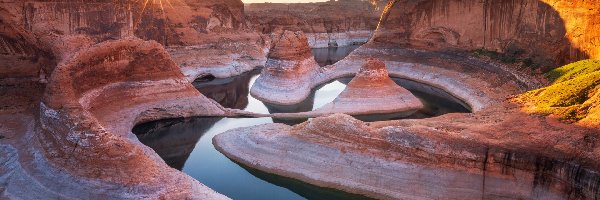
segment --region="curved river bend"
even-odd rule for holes
[[[232,161],[216,150],[212,144],[212,138],[216,135],[235,128],[251,126],[275,122],[270,118],[236,118],[205,117],[199,118],[162,120],[138,125],[132,130],[141,142],[155,150],[160,157],[170,166],[186,173],[216,191],[234,199],[369,199],[365,197],[339,191],[315,186],[292,179],[262,172],[241,166]],[[257,113],[286,112],[298,112],[316,109],[334,100],[344,89],[347,83],[351,78],[340,79],[323,85],[314,91],[310,98],[298,105],[284,107],[273,105],[266,105],[249,95],[249,89],[258,76],[259,71],[253,71],[231,78],[199,81],[194,84],[204,95],[215,100],[225,107],[241,109]],[[460,103],[424,92],[431,89],[423,85],[418,86],[407,80],[395,79],[397,83],[407,88],[427,106],[408,118],[424,118],[452,112],[469,112]],[[358,46],[333,48],[313,49],[314,58],[322,65],[334,63],[347,55]],[[292,125],[299,123],[305,120],[287,121],[276,121]],[[377,119],[377,117],[372,120],[383,120],[388,118]]]

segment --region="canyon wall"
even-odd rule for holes
[[[241,1],[232,0],[216,1],[187,0],[183,1],[133,1],[121,0],[65,1],[18,0],[1,2],[0,6],[10,12],[12,23],[30,32],[36,33],[75,34],[84,34],[96,37],[101,40],[122,38],[134,35],[147,40],[155,40],[165,45],[174,44],[185,44],[191,38],[203,33],[228,31],[242,29],[244,24],[243,7]]]
[[[388,4],[373,42],[381,44],[390,44],[430,49],[460,48],[458,49],[492,51],[519,58],[528,59],[528,62],[547,67],[555,67],[562,64],[586,58],[600,58],[600,1],[596,0],[587,1],[549,0],[419,0],[391,0]]]
[[[52,69],[55,65],[52,54],[42,47],[32,35],[20,27],[16,26],[9,21],[13,20],[10,18],[9,11],[1,7],[0,8],[0,61],[0,79],[24,79],[38,78],[44,73],[41,71],[47,71]]]
[[[341,1],[312,3],[281,4],[275,3],[260,3],[246,4],[245,8],[248,26],[259,32],[266,34],[281,30],[299,31],[303,31],[309,39],[309,45],[314,48],[320,47],[337,46],[342,46],[365,43],[370,37],[377,24],[380,10],[377,5],[373,5],[366,1],[356,0]]]
[[[30,0],[17,0],[13,1],[0,1],[0,10],[2,14],[2,25],[13,28],[7,30],[20,30],[31,38],[36,38],[40,41],[28,40],[44,44],[53,42],[52,37],[41,36],[83,35],[88,36],[95,43],[104,41],[135,37],[145,40],[154,40],[166,47],[168,51],[187,77],[192,80],[204,74],[213,74],[218,77],[228,77],[249,71],[265,63],[267,42],[260,34],[246,28],[243,3],[239,0],[166,0],[156,1],[134,0],[54,1]],[[40,53],[25,52],[30,59],[17,59],[15,64],[0,70],[16,74],[15,67],[25,76],[34,77],[49,73],[51,69],[41,70],[42,66],[53,65],[42,63],[47,61],[38,59]],[[16,51],[27,45],[12,41],[10,33],[0,33],[3,35],[2,52],[11,52],[17,56],[24,54]]]

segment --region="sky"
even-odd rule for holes
[[[245,3],[262,3],[266,2],[277,3],[306,3],[315,2],[319,2],[328,1],[326,0],[242,0],[244,4]]]

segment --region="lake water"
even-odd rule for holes
[[[137,125],[133,130],[141,142],[155,150],[168,165],[182,171],[216,191],[234,199],[283,199],[287,200],[300,199],[369,199],[364,197],[330,189],[318,187],[295,180],[246,168],[232,161],[216,150],[212,144],[212,138],[216,135],[231,129],[276,122],[286,123],[292,125],[305,120],[285,121],[280,121],[269,118],[233,118],[206,117],[202,118],[178,119],[163,120]],[[300,104],[292,106],[281,106],[265,104],[249,95],[249,89],[258,76],[259,71],[252,71],[236,77],[195,82],[195,87],[204,95],[215,100],[225,107],[241,109],[257,113],[294,112],[313,110],[333,101],[344,89],[351,78],[341,79],[323,85],[316,89],[308,99]],[[404,85],[423,101],[426,107],[408,118],[421,118],[435,116],[451,112],[469,112],[466,108],[454,101],[425,93],[429,88],[413,86],[416,84],[406,80],[396,79],[399,84]],[[343,58],[338,52],[339,47],[326,53],[322,50],[313,50],[318,60],[326,61],[325,63],[333,62]]]
[[[315,59],[320,66],[330,65],[344,58],[350,53],[354,50],[361,46],[362,45],[349,45],[349,46],[321,48],[313,48],[312,50],[313,56],[314,54]]]

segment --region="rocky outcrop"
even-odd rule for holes
[[[296,126],[272,124],[232,130],[217,136],[212,140],[216,147],[230,158],[250,167],[318,185],[383,199],[494,199],[498,198],[535,199],[593,199],[598,197],[599,165],[597,139],[598,127],[583,119],[585,126],[563,123],[556,118],[527,113],[523,105],[513,103],[507,98],[541,86],[543,82],[498,62],[476,58],[462,51],[482,48],[498,52],[523,51],[519,55],[532,58],[535,63],[556,67],[558,63],[574,60],[593,55],[594,50],[583,48],[594,46],[594,42],[578,43],[568,39],[574,28],[567,25],[575,14],[587,23],[596,19],[595,2],[556,1],[548,4],[537,1],[409,1],[397,0],[389,4],[374,38],[340,62],[322,69],[322,77],[330,78],[361,65],[366,57],[375,57],[383,61],[388,67],[390,75],[426,84],[445,91],[466,103],[474,113],[467,114],[452,114],[426,119],[363,123],[347,115],[337,115],[315,118]],[[571,86],[587,91],[566,90],[559,84],[527,94],[547,105],[549,97],[564,96],[586,101],[561,106],[594,112],[596,82],[595,73],[588,70],[569,72],[589,77],[583,81],[576,79],[564,79]],[[595,37],[595,30],[589,34],[576,36],[580,38]],[[562,9],[577,5],[588,9]],[[592,25],[584,25],[580,29],[590,29]],[[435,51],[414,50],[410,48],[426,49]],[[553,105],[552,109],[564,109]]]
[[[322,116],[338,113],[342,113],[367,118],[371,115],[375,115],[390,114],[390,118],[400,118],[408,116],[423,108],[422,102],[409,91],[398,85],[389,77],[388,72],[384,63],[375,59],[368,59],[366,63],[362,66],[353,79],[348,83],[346,88],[331,102],[313,111],[294,113],[278,113],[273,115],[276,119],[289,118],[302,118]]]
[[[19,0],[10,2],[2,2],[1,7],[9,11],[13,23],[30,32],[37,33],[46,33],[51,32],[62,35],[83,34],[102,40],[109,39],[115,39],[135,36],[148,40],[154,40],[167,46],[171,44],[193,44],[195,39],[204,33],[230,31],[242,29],[244,25],[243,8],[241,1],[232,0],[222,1],[201,1],[195,0],[173,1],[127,1],[117,2],[106,0],[101,0],[81,2],[65,2],[30,0]]]
[[[266,34],[276,32],[282,30],[299,31],[303,31],[307,37],[310,48],[319,48],[333,46],[345,46],[355,44],[361,44],[367,42],[376,27],[380,10],[375,6],[366,1],[333,1],[329,2],[285,4],[273,3],[256,3],[246,4],[245,9],[249,26],[255,30]]]
[[[217,149],[232,159],[247,166],[271,173],[289,177],[320,186],[334,188],[379,199],[480,199],[512,198],[535,199],[555,199],[572,198],[593,199],[599,194],[595,183],[599,180],[596,150],[580,142],[582,138],[596,138],[597,130],[566,125],[552,119],[532,117],[525,114],[504,115],[506,107],[493,111],[489,110],[474,116],[463,114],[451,114],[437,118],[421,120],[405,120],[381,123],[365,123],[344,115],[333,115],[328,117],[316,118],[292,127],[281,124],[272,124],[232,130],[216,136],[213,141]],[[526,127],[513,125],[523,121],[530,122]],[[558,140],[562,145],[554,146]],[[505,117],[496,119],[499,114]]]
[[[33,81],[44,81],[48,73],[50,73],[55,65],[54,57],[33,35],[22,28],[12,23],[9,11],[2,7],[0,7],[0,61],[0,79],[17,79]]]
[[[271,35],[273,39],[271,49],[268,55],[268,59],[264,68],[261,74],[252,87],[250,92],[252,96],[262,101],[275,104],[290,105],[300,102],[308,96],[313,85],[310,80],[314,77],[319,69],[319,66],[314,59],[309,48],[306,36],[302,32],[282,31]]]
[[[456,48],[468,50],[481,49],[503,53],[509,57],[522,58],[528,62],[543,66],[547,69],[585,58],[598,58],[600,50],[598,43],[600,34],[597,30],[600,18],[600,11],[597,6],[600,2],[596,1],[575,1],[563,0],[487,1],[465,0],[458,1],[436,0],[422,0],[418,1],[398,0],[392,0],[384,14],[379,28],[372,41],[381,44],[391,44],[430,49]]]
[[[31,33],[41,36],[51,34],[60,36],[79,34],[90,37],[94,42],[124,38],[135,36],[147,40],[154,40],[166,46],[173,58],[181,67],[189,82],[208,73],[218,77],[228,77],[237,75],[263,65],[266,57],[265,42],[259,34],[248,30],[244,22],[243,5],[240,0],[214,1],[200,1],[196,0],[174,1],[125,1],[119,2],[103,0],[80,2],[61,2],[49,1],[21,0],[12,2],[4,2],[0,4],[6,22]]]
[[[125,39],[84,46],[77,51],[61,56],[61,60],[49,79],[48,85],[39,108],[39,119],[29,121],[27,127],[15,134],[15,139],[10,143],[18,149],[18,161],[3,184],[9,186],[3,192],[3,196],[25,198],[38,198],[42,196],[49,198],[159,198],[164,197],[222,199],[226,198],[201,184],[192,178],[168,166],[149,148],[138,142],[131,132],[131,128],[138,123],[165,118],[187,117],[197,115],[227,115],[228,111],[200,94],[184,77],[177,66],[160,44],[136,39]],[[78,49],[72,47],[56,49]],[[70,42],[60,42],[66,45]]]
[[[399,86],[389,77],[388,72],[384,63],[375,59],[368,59],[355,76],[347,85],[346,89],[331,103],[324,106],[316,111],[321,111],[330,110],[329,113],[344,113],[354,115],[381,114],[394,113],[401,114],[403,116],[407,116],[413,113],[417,110],[423,107],[419,99],[407,90]]]

